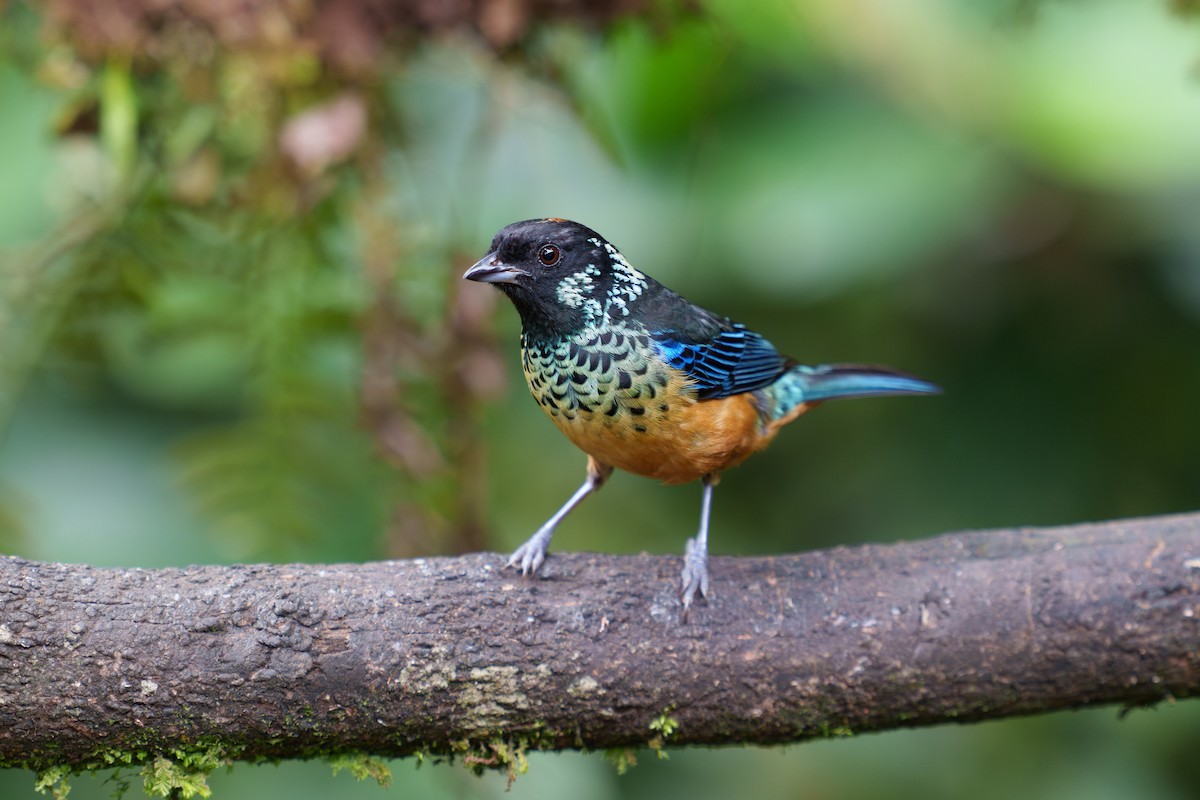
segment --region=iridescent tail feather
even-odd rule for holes
[[[827,364],[818,366],[796,365],[763,391],[774,399],[773,419],[783,419],[799,404],[835,399],[915,394],[936,394],[941,392],[941,387],[906,373],[886,367],[856,364]]]

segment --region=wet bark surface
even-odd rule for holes
[[[957,533],[914,543],[846,548],[767,558],[713,558],[712,597],[683,620],[677,596],[679,557],[554,553],[536,579],[520,579],[494,554],[349,565],[258,565],[151,570],[105,569],[0,558],[0,761],[8,765],[88,764],[115,750],[151,753],[208,742],[234,758],[289,757],[350,750],[390,755],[461,750],[470,743],[502,739],[537,749],[641,745],[664,732],[655,720],[672,719],[667,745],[782,742],[840,733],[993,718],[1105,703],[1140,704],[1195,694],[1200,686],[1200,514],[1054,528]]]

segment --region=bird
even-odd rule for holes
[[[598,491],[616,468],[674,485],[700,480],[703,488],[699,527],[685,548],[680,594],[685,616],[697,594],[709,598],[708,533],[713,490],[722,472],[770,444],[781,428],[825,400],[876,396],[937,394],[939,386],[890,367],[856,364],[805,365],[779,353],[769,341],[743,324],[696,305],[632,266],[615,246],[592,229],[573,221],[553,217],[518,221],[504,227],[494,236],[487,254],[465,272],[464,279],[493,285],[510,299],[521,319],[521,362],[529,390],[543,412],[587,457],[586,478],[572,496],[509,559],[506,565],[532,576],[543,564],[556,526],[588,496]]]

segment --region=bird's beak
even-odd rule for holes
[[[486,255],[464,273],[463,278],[469,280],[487,283],[515,283],[519,277],[528,276],[528,272],[500,261],[498,255],[494,252]]]

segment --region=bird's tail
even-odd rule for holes
[[[834,399],[915,394],[934,394],[942,392],[939,386],[903,372],[886,367],[855,364],[829,364],[817,366],[796,365],[766,389],[774,401],[773,418],[779,421],[789,416],[802,404]]]

